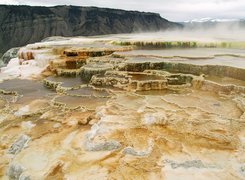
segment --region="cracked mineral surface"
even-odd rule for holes
[[[2,68],[0,72],[0,179],[24,179],[28,180],[55,179],[156,179],[245,179],[245,52],[244,48],[232,47],[233,42],[226,42],[231,45],[223,48],[219,45],[225,42],[209,43],[205,42],[180,42],[172,41],[165,42],[163,38],[140,40],[132,36],[119,35],[88,38],[77,37],[58,40],[54,38],[47,42],[42,42],[28,45],[19,49],[18,58],[11,59],[8,65]]]

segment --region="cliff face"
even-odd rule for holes
[[[43,39],[50,36],[71,36],[108,34],[121,33],[128,33],[142,31],[152,31],[165,30],[171,28],[182,27],[179,24],[167,21],[168,20],[161,18],[160,14],[132,11],[128,11],[112,9],[91,7],[62,6],[50,7],[41,7],[19,6],[8,6],[2,5],[0,8],[0,22],[1,26],[0,33],[0,54],[12,47],[16,47],[42,40]]]

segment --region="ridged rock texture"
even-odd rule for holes
[[[17,58],[11,59],[6,67],[0,69],[0,179],[36,180],[63,179],[97,179],[101,180],[114,179],[154,180],[193,179],[204,180],[208,179],[241,180],[245,179],[245,53],[243,48],[205,48],[186,46],[180,48],[165,46],[175,43],[163,41],[165,37],[157,34],[153,39],[136,43],[135,35],[124,35],[100,36],[89,38],[66,38],[62,41],[48,38],[49,42],[42,42],[28,45],[20,48]],[[126,46],[125,39],[135,44]],[[159,49],[152,49],[155,45]],[[191,43],[182,42],[186,45]]]
[[[162,18],[159,14],[133,11],[128,11],[113,9],[90,7],[63,6],[49,7],[12,6],[2,5],[0,8],[0,22],[1,26],[0,31],[0,53],[2,53],[13,47],[17,47],[42,40],[47,37],[54,36],[81,36],[109,34],[124,33],[129,33],[143,31],[156,31],[182,27],[181,25],[174,23]]]

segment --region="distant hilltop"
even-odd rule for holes
[[[214,18],[207,17],[207,18],[196,19],[185,21],[183,22],[186,23],[198,23],[213,22],[234,22],[245,21],[242,19],[228,19]]]
[[[187,21],[185,21],[179,24],[185,25],[184,26],[188,29],[213,29],[218,27],[219,28],[229,30],[245,29],[245,20],[243,19],[228,19],[210,18],[202,18],[200,19],[195,19]]]
[[[81,36],[100,35],[109,34],[126,33],[152,31],[157,31],[177,28],[181,28],[183,26],[177,23],[171,22],[163,18],[158,14],[145,12],[129,11],[114,9],[91,7],[65,6],[45,7],[23,6],[0,5],[0,22],[1,26],[0,33],[0,52],[1,54],[10,48],[20,46],[39,41],[47,37],[54,36]]]

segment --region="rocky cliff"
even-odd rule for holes
[[[12,6],[11,6],[2,5],[0,8],[0,22],[1,26],[0,31],[0,53],[2,53],[13,47],[17,47],[38,41],[50,36],[72,36],[108,34],[123,33],[129,33],[143,31],[154,31],[165,30],[171,28],[181,27],[181,25],[174,23],[162,18],[159,14],[133,11],[128,11],[113,9],[90,7],[63,6],[49,7]]]

